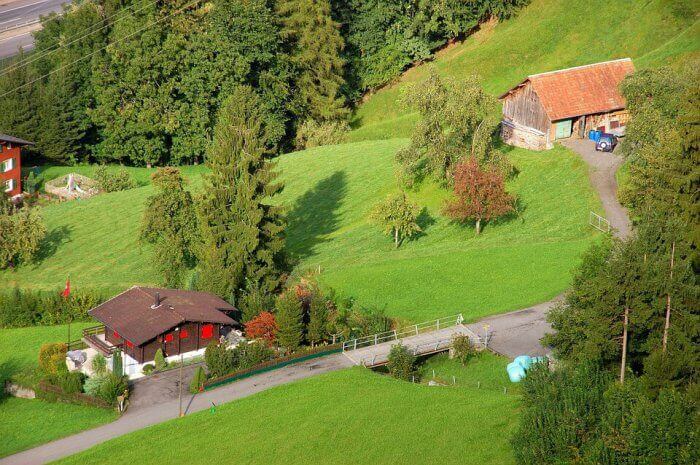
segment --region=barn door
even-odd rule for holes
[[[571,136],[572,126],[572,120],[568,119],[570,120],[565,120],[556,122],[555,138],[560,139],[567,138]]]

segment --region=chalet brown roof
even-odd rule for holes
[[[127,340],[136,345],[140,345],[187,321],[207,323],[236,324],[234,320],[222,312],[237,310],[233,306],[215,295],[203,292],[135,286],[92,309],[88,313]],[[160,294],[160,304],[155,308],[156,292]]]
[[[503,94],[499,98],[504,98],[527,83],[531,83],[543,106],[550,120],[554,121],[584,115],[608,112],[625,108],[626,101],[619,91],[619,85],[625,76],[633,72],[634,68],[631,59],[625,58],[528,76],[525,80]]]
[[[0,142],[5,142],[12,143],[16,145],[36,145],[32,142],[30,142],[20,138],[3,134],[0,133]]]

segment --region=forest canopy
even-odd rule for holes
[[[66,6],[64,14],[43,18],[44,28],[35,33],[35,50],[6,62],[0,74],[0,125],[3,131],[38,143],[29,156],[38,156],[51,162],[68,164],[85,161],[139,165],[187,164],[204,161],[220,106],[236,86],[249,85],[259,96],[269,134],[269,150],[291,148],[298,126],[319,127],[348,119],[353,104],[365,92],[390,82],[411,64],[426,59],[449,40],[469,33],[490,17],[506,18],[528,1],[524,0],[349,0],[173,0],[169,2],[144,0],[77,0]]]

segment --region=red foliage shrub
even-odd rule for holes
[[[245,323],[245,332],[247,337],[251,339],[262,339],[266,341],[271,345],[274,343],[277,331],[277,325],[274,314],[264,311],[251,320]]]

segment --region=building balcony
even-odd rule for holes
[[[83,332],[82,341],[90,347],[94,349],[106,357],[110,357],[117,347],[106,340],[105,335],[105,328],[103,324],[95,327],[86,328]]]

